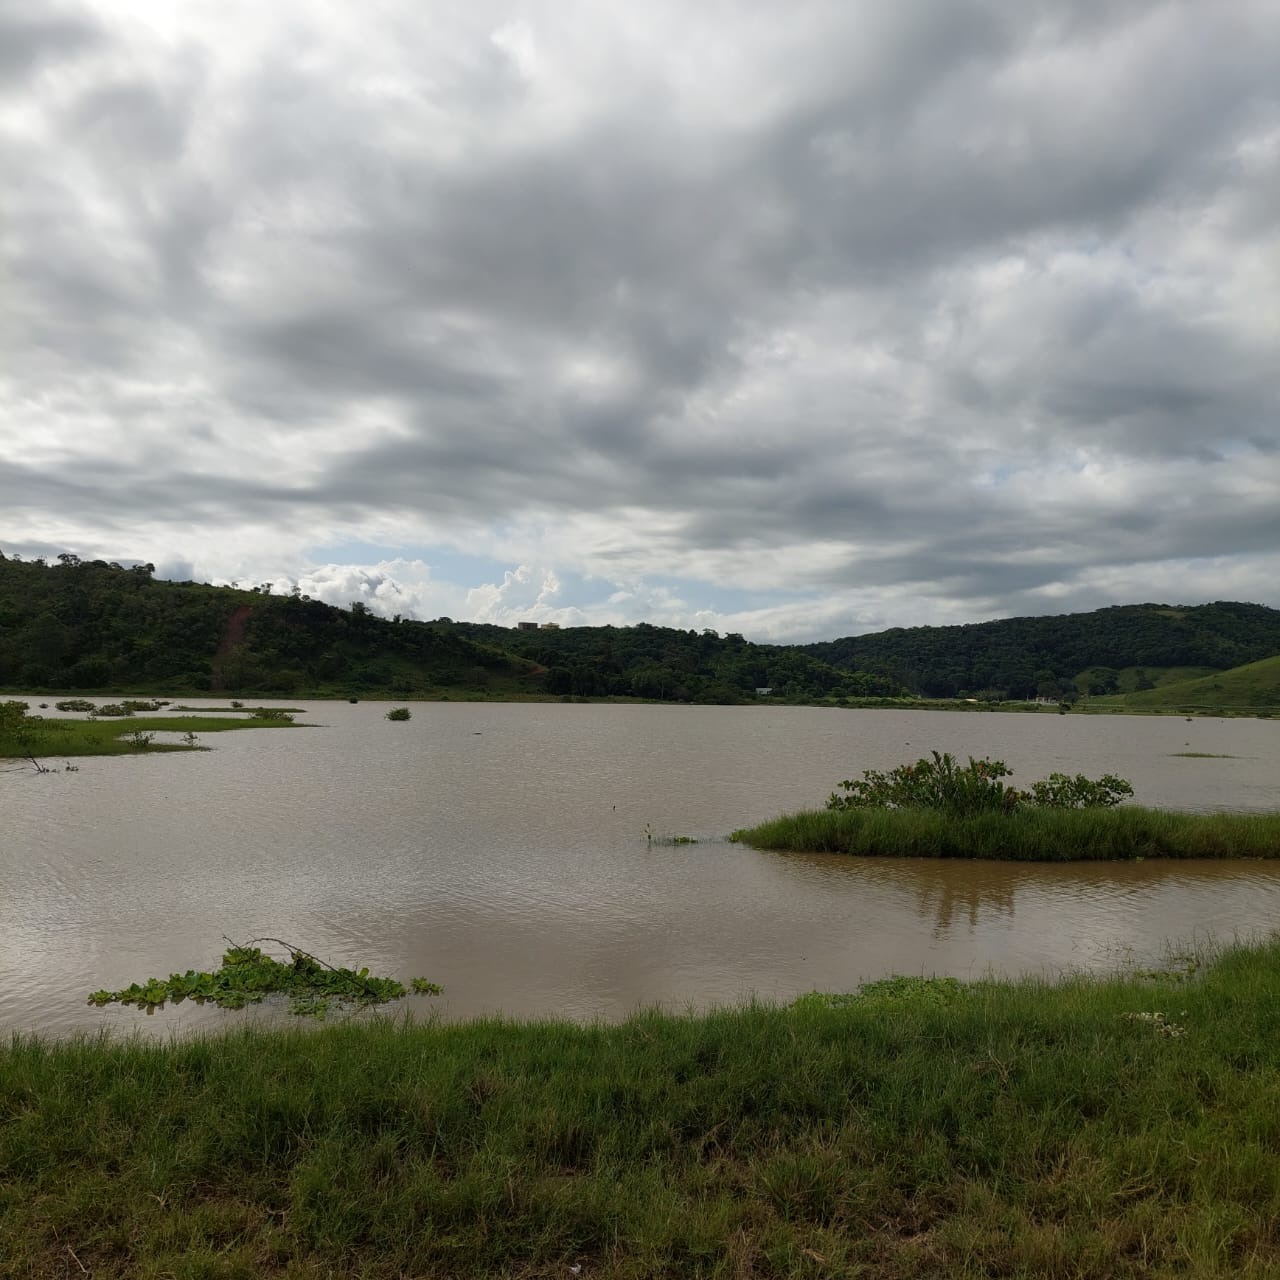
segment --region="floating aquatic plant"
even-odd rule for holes
[[[223,1008],[238,1009],[261,1001],[269,994],[287,994],[291,1013],[321,1018],[332,1009],[369,1007],[405,997],[408,993],[437,995],[443,988],[423,978],[413,978],[408,987],[394,978],[371,975],[367,967],[359,970],[332,966],[305,951],[279,939],[262,938],[243,946],[231,945],[223,955],[220,969],[210,972],[189,970],[182,974],[172,973],[168,979],[152,978],[116,991],[100,990],[89,995],[88,1003],[99,1006],[115,1003],[140,1006],[150,1013],[166,1004],[191,999],[198,1003],[211,1002]],[[273,942],[289,951],[288,961],[274,959],[252,943]]]

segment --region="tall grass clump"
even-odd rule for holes
[[[1280,943],[1228,952],[1189,979],[1183,974],[1015,983],[883,982],[844,997],[806,997],[787,1008],[757,1005],[694,1017],[645,1012],[618,1026],[482,1021],[453,1026],[378,1020],[317,1030],[253,1030],[163,1043],[92,1036],[60,1042],[19,1035],[0,1051],[0,1258],[11,1275],[249,1279],[294,1276],[617,1277],[1104,1275],[1272,1276],[1280,1245]]]
[[[809,811],[788,815],[733,833],[731,839],[761,850],[840,853],[868,856],[979,858],[1034,861],[1107,860],[1145,858],[1280,858],[1280,814],[1191,814],[1128,806],[1116,809],[1071,811],[1026,809],[1009,814],[983,813],[960,817],[933,810],[885,810]]]

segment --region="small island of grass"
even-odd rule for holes
[[[1012,772],[1000,761],[972,759],[962,767],[948,754],[936,754],[885,773],[867,771],[860,780],[840,783],[843,794],[832,794],[825,809],[793,813],[733,833],[729,839],[761,850],[877,856],[994,859],[1022,861],[1130,860],[1144,858],[1280,858],[1280,813],[1185,813],[1119,804],[1133,792],[1125,780],[1108,776],[1098,780],[1055,774],[1022,792],[1001,781]]]
[[[143,716],[121,707],[118,718],[103,718],[99,707],[96,715],[88,718],[51,718],[31,714],[25,701],[0,701],[0,760],[24,760],[43,770],[42,760],[77,757],[200,750],[199,735],[239,729],[293,727],[292,717],[284,711],[269,708],[252,710],[235,717],[199,714]],[[177,740],[156,739],[159,734],[178,735]]]

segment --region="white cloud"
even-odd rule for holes
[[[1276,351],[1280,348],[1278,10],[1269,1],[1008,5],[989,0],[759,5],[498,4],[136,3],[103,2],[0,16],[0,163],[10,178],[0,259],[7,298],[0,336],[0,546],[165,563],[210,579],[309,584],[309,595],[415,615],[660,622],[783,637],[1108,603],[1163,591],[1189,601],[1236,593],[1278,604]],[[512,566],[456,583],[433,566],[433,548]],[[308,548],[349,542],[388,550],[362,564],[311,564]]]

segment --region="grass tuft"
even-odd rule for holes
[[[731,839],[758,849],[795,852],[827,852],[869,856],[972,858],[1031,861],[1114,860],[1142,858],[1272,858],[1280,856],[1280,813],[1250,814],[1231,813],[1195,814],[1126,806],[1120,808],[1067,810],[1028,808],[1010,813],[979,813],[958,818],[936,810],[909,808],[804,811],[732,833]]]

